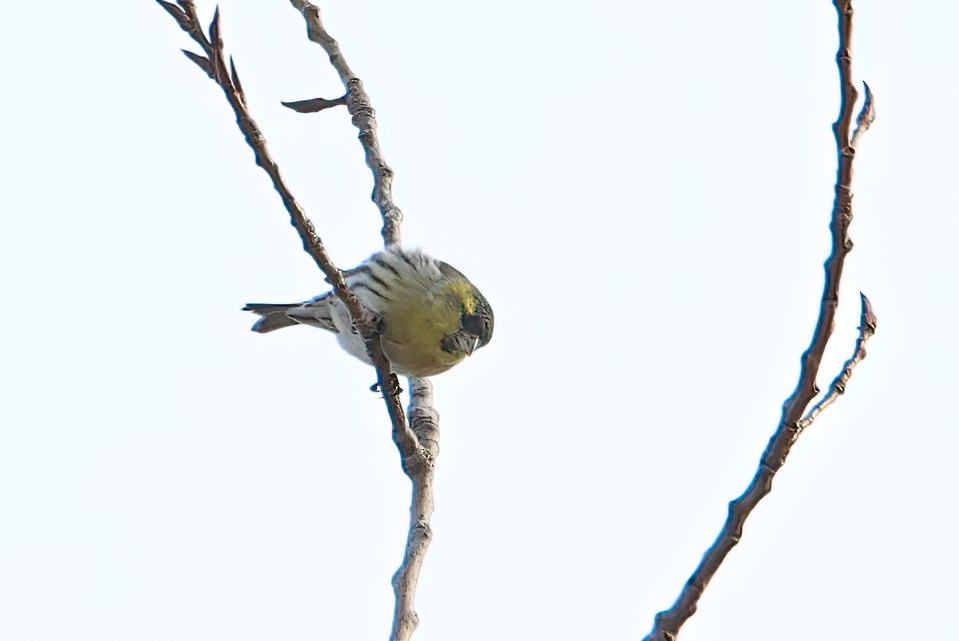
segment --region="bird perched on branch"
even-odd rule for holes
[[[474,285],[458,270],[417,250],[388,249],[373,255],[358,267],[343,272],[347,284],[365,306],[375,315],[384,351],[397,375],[427,377],[446,371],[489,342],[493,332],[493,314],[489,303]],[[262,333],[300,324],[313,326],[335,332],[340,344],[348,353],[369,364],[370,360],[362,338],[352,324],[347,308],[333,291],[304,302],[288,304],[248,304],[242,309],[261,315],[251,330]]]

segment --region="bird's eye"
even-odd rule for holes
[[[463,313],[461,317],[461,324],[464,330],[475,336],[482,336],[484,333],[486,323],[481,315],[475,314]]]

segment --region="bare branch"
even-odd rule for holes
[[[843,368],[833,381],[826,395],[810,409],[806,415],[799,423],[800,430],[804,430],[812,424],[821,412],[837,400],[843,394],[855,368],[867,356],[866,343],[875,333],[878,321],[873,311],[870,301],[864,294],[860,293],[861,301],[861,312],[859,333],[852,356],[845,363]]]
[[[742,495],[730,502],[727,518],[718,535],[683,588],[679,597],[671,608],[656,615],[653,628],[645,641],[673,641],[684,623],[695,613],[699,599],[728,554],[741,538],[745,521],[758,504],[771,490],[773,477],[783,465],[802,429],[801,421],[806,409],[819,392],[816,381],[822,357],[832,333],[838,302],[839,283],[845,260],[853,246],[848,233],[852,217],[852,165],[855,151],[850,132],[857,92],[852,82],[851,64],[852,0],[832,0],[838,15],[839,46],[836,59],[840,78],[840,113],[833,126],[838,162],[834,201],[830,227],[832,242],[831,252],[824,265],[825,277],[818,318],[809,347],[802,356],[800,374],[795,390],[783,404],[780,422],[763,453],[756,473]],[[863,297],[864,329],[855,354],[865,355],[863,344],[875,327],[875,319],[867,300]],[[871,94],[867,89],[867,97],[859,121],[859,129],[864,132],[874,117]]]
[[[390,639],[396,641],[410,639],[419,621],[415,608],[415,596],[421,567],[432,536],[430,520],[434,507],[433,496],[434,462],[439,453],[438,438],[438,414],[433,407],[432,386],[429,380],[410,378],[409,382],[411,399],[408,411],[410,423],[418,441],[429,455],[404,460],[403,467],[412,482],[412,497],[410,509],[410,523],[403,561],[393,577],[392,582],[395,598],[393,626]]]
[[[218,8],[209,27],[209,39],[204,32],[192,0],[178,0],[179,9],[166,2],[158,0],[163,8],[175,18],[180,26],[202,49],[206,57],[188,53],[188,57],[199,65],[220,87],[234,112],[237,124],[254,153],[256,163],[267,173],[290,216],[290,222],[300,236],[304,248],[331,283],[337,296],[343,301],[364,341],[368,352],[377,372],[378,384],[383,391],[392,426],[394,440],[401,445],[408,456],[428,456],[428,452],[422,451],[407,423],[399,398],[400,390],[398,381],[382,348],[373,318],[347,286],[342,274],[334,265],[312,223],[283,180],[278,166],[268,151],[264,136],[248,111],[235,67],[231,60],[230,73],[226,71]]]
[[[345,101],[353,123],[359,130],[358,138],[364,150],[366,163],[374,176],[374,187],[371,198],[380,211],[383,222],[381,233],[387,248],[399,245],[401,241],[399,224],[402,220],[402,212],[393,201],[391,188],[394,173],[382,156],[376,131],[375,113],[361,81],[353,72],[347,63],[336,40],[329,35],[322,22],[319,8],[306,0],[291,0],[291,4],[301,13],[306,23],[309,40],[318,44],[326,51],[346,90]],[[304,112],[295,106],[311,102],[307,100],[283,104],[295,110]]]
[[[433,409],[432,386],[428,380],[411,378],[409,416],[412,434],[393,432],[402,460],[403,469],[411,481],[410,521],[404,558],[392,581],[395,597],[394,614],[391,641],[409,641],[419,621],[415,608],[415,594],[422,565],[432,535],[430,520],[433,509],[433,486],[435,458],[439,455],[438,413]],[[303,15],[309,39],[323,47],[347,91],[343,97],[331,100],[321,98],[282,103],[288,107],[302,113],[318,111],[346,103],[354,125],[359,129],[359,139],[363,148],[367,165],[373,173],[374,184],[372,199],[379,209],[383,222],[381,233],[387,248],[399,245],[402,212],[393,202],[391,189],[393,172],[383,159],[376,133],[375,113],[361,81],[351,70],[337,43],[324,28],[318,8],[307,0],[291,0],[291,4]]]

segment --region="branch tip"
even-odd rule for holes
[[[221,50],[223,45],[220,35],[220,30],[219,26],[220,20],[220,12],[219,5],[216,5],[214,15],[209,25],[208,32],[210,42],[215,46],[217,50]]]
[[[183,31],[189,31],[189,17],[180,7],[164,0],[157,0],[158,4],[168,12],[177,22]]]
[[[871,336],[877,329],[878,323],[878,319],[874,312],[871,302],[864,293],[860,292],[861,302],[861,323],[860,330],[867,332]]]
[[[850,146],[855,148],[858,142],[860,136],[868,130],[876,118],[876,114],[874,94],[867,83],[863,81],[864,91],[864,98],[862,106],[856,118],[856,126],[852,134],[850,141]]]
[[[231,81],[239,96],[245,103],[245,93],[239,79],[233,56],[231,55],[229,60],[230,64],[230,69]]]
[[[204,71],[211,79],[216,80],[216,75],[212,64],[208,58],[185,49],[181,49],[185,56],[192,61]]]

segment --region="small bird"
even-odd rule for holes
[[[398,375],[420,377],[432,376],[446,371],[489,342],[493,332],[493,314],[489,303],[476,287],[458,270],[417,250],[389,249],[374,254],[359,266],[343,272],[347,284],[365,306],[375,315],[384,351]],[[362,339],[352,324],[347,308],[333,291],[304,302],[288,304],[247,304],[243,309],[262,316],[252,327],[254,332],[264,333],[299,324],[309,325],[334,332],[340,344],[348,353],[369,364],[370,360]]]

